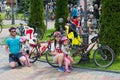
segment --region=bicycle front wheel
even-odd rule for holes
[[[50,50],[47,50],[46,53],[46,59],[47,63],[53,67],[58,67],[58,65],[53,62],[53,57],[51,53],[50,54]]]
[[[112,66],[112,64],[114,61],[115,55],[113,50],[108,46],[101,46],[100,48],[96,49],[93,55],[93,59],[95,64],[100,67],[109,67],[111,64]]]
[[[39,54],[38,50],[36,49],[38,48],[35,48],[31,49],[29,56],[30,63],[33,63],[37,61],[38,57],[40,57]]]
[[[0,23],[0,34],[2,31],[2,25]]]

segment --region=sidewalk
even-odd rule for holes
[[[97,71],[85,69],[76,68],[75,67],[71,73],[62,73],[57,71],[57,69],[52,67],[46,63],[40,62],[38,61],[31,65],[33,66],[29,67],[19,67],[15,69],[10,69],[8,63],[8,55],[5,50],[4,47],[5,46],[0,46],[0,56],[1,54],[0,61],[0,80],[120,80],[120,74],[116,73],[105,72],[101,71]],[[2,37],[2,39],[6,38],[9,34],[8,29],[3,29],[2,33],[0,33],[0,40]]]

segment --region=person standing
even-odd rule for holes
[[[9,29],[10,35],[6,40],[5,51],[6,49],[6,51],[9,55],[9,64],[11,68],[15,68],[16,67],[16,63],[17,61],[18,65],[21,65],[25,63],[26,61],[25,57],[21,54],[23,53],[20,53],[21,46],[20,41],[20,36],[16,36],[16,28],[14,27],[12,27]]]

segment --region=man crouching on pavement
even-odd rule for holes
[[[5,50],[6,50],[8,54],[9,52],[9,64],[11,68],[15,68],[16,67],[16,63],[18,63],[19,66],[23,66],[21,65],[24,64],[26,62],[26,58],[20,53],[21,46],[20,41],[20,36],[16,36],[16,28],[14,27],[12,27],[9,29],[10,35],[6,40]]]

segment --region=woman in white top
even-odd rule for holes
[[[62,47],[61,38],[61,33],[59,31],[55,31],[57,32],[54,32],[54,41],[51,45],[51,54],[55,57],[53,59],[54,63],[55,63],[59,65],[58,70],[58,71],[63,72],[65,71],[64,67],[61,65],[63,65],[64,55],[62,52],[61,47]]]

